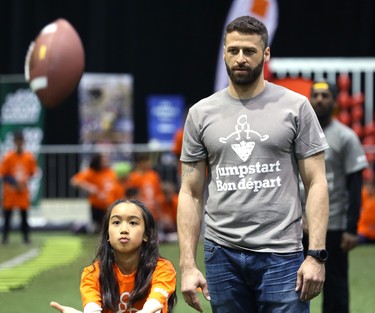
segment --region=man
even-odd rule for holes
[[[315,114],[307,98],[280,86],[264,81],[263,66],[270,58],[267,29],[260,21],[248,16],[236,19],[227,26],[224,41],[224,60],[230,80],[228,87],[197,103],[190,108],[184,128],[182,156],[182,180],[178,203],[178,231],[180,250],[181,290],[186,302],[198,311],[203,311],[197,295],[197,288],[201,288],[206,299],[210,300],[212,312],[309,312],[309,300],[317,296],[322,289],[325,275],[325,238],[328,215],[328,194],[324,162],[324,151],[328,146]],[[301,203],[299,199],[298,177],[300,173],[307,191],[307,219],[309,227],[310,253],[317,256],[309,256],[304,259],[302,242]],[[204,208],[205,226],[205,262],[207,281],[197,267],[195,259]]]
[[[31,178],[37,171],[37,163],[34,157],[30,152],[24,151],[24,136],[22,130],[13,132],[13,140],[15,145],[15,149],[8,152],[0,163],[0,176],[3,181],[3,209],[4,219],[2,243],[4,244],[8,244],[11,218],[14,210],[18,209],[21,214],[21,229],[23,236],[23,241],[26,245],[30,243],[29,233],[28,214],[30,202],[28,183]]]
[[[368,165],[363,148],[355,132],[332,117],[335,109],[337,93],[336,86],[325,81],[318,81],[313,84],[311,92],[311,103],[325,134],[328,143],[330,148],[325,153],[325,160],[326,174],[329,190],[329,219],[326,244],[330,255],[326,263],[326,278],[323,293],[323,313],[330,313],[338,312],[343,313],[349,313],[348,257],[348,252],[358,244],[357,227],[361,206],[362,172]]]

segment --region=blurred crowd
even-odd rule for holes
[[[98,153],[91,156],[89,166],[76,173],[71,179],[71,185],[84,191],[87,195],[91,210],[91,223],[88,225],[82,225],[75,229],[76,232],[81,232],[96,233],[100,230],[100,226],[105,213],[108,207],[117,199],[126,197],[139,200],[145,204],[151,210],[158,225],[159,232],[161,241],[173,241],[177,240],[177,229],[176,222],[178,190],[177,165],[177,159],[174,153],[169,153],[162,154],[158,162],[152,162],[149,153],[135,153],[132,162],[126,161],[111,163],[109,155],[104,153]]]

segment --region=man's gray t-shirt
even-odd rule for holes
[[[328,230],[346,230],[347,226],[347,214],[349,206],[349,197],[346,185],[347,180],[346,176],[355,172],[362,170],[368,166],[366,155],[358,137],[352,129],[334,119],[328,126],[324,128],[324,132],[329,145],[329,149],[325,153],[326,174],[329,191],[329,206],[330,210],[329,217]]]
[[[190,108],[185,124],[181,162],[193,162],[208,159],[208,192],[205,210],[206,238],[228,247],[261,252],[275,252],[284,253],[302,250],[301,204],[299,199],[298,182],[298,160],[308,157],[328,148],[322,129],[307,98],[283,87],[267,82],[266,87],[258,96],[245,100],[238,100],[230,96],[226,88],[202,100]]]

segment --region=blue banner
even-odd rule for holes
[[[175,132],[183,125],[185,114],[185,101],[183,96],[179,95],[150,95],[147,102],[148,108],[148,135],[149,143],[172,144]]]

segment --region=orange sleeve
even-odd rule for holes
[[[29,166],[29,175],[32,176],[35,174],[38,168],[37,162],[33,154],[29,153],[27,153],[27,155],[29,162],[28,160]]]
[[[85,177],[89,176],[89,169],[85,169],[85,170],[80,171],[76,173],[76,174],[72,176],[72,180],[76,181],[77,182],[81,182],[86,180],[87,178]]]
[[[158,301],[163,304],[163,308],[162,312],[168,312],[168,299],[171,295],[176,289],[176,271],[174,267],[171,262],[165,259],[159,259],[157,266],[153,274],[151,285],[151,291],[148,296],[147,300],[154,299]]]
[[[87,267],[85,267],[82,273],[81,277],[80,290],[82,302],[83,309],[87,303],[93,302],[97,304],[102,308],[102,303],[101,299],[99,279],[99,269],[98,262],[95,262],[95,266],[91,265]]]

